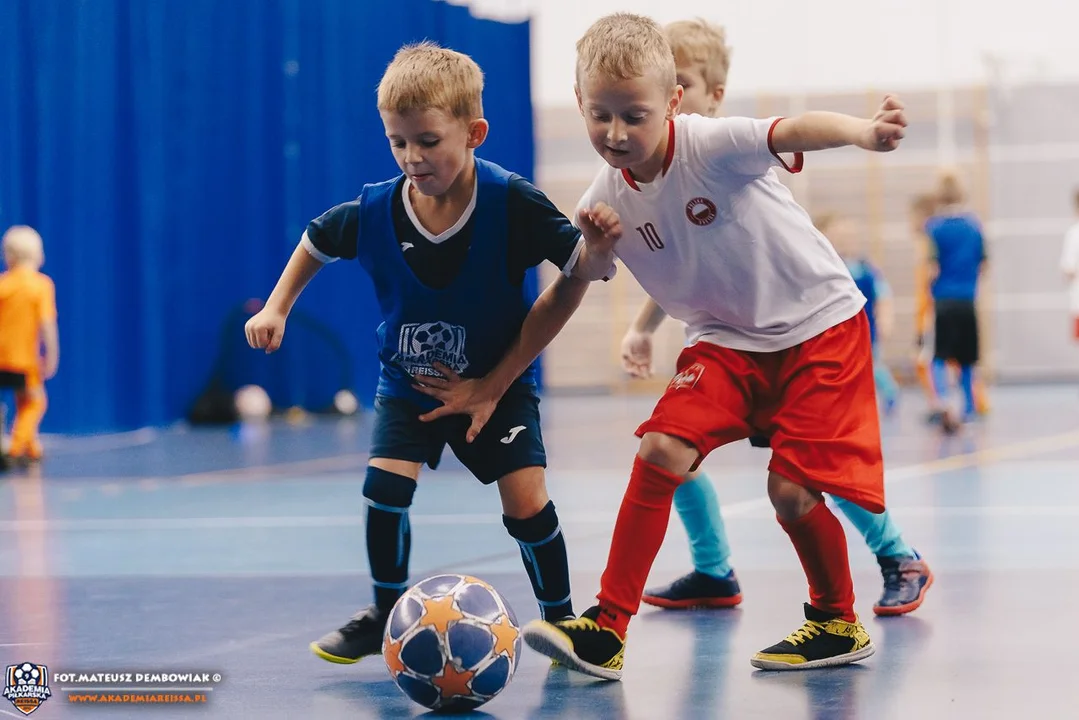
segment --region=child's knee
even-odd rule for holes
[[[810,490],[774,472],[770,472],[768,478],[768,492],[769,498],[778,516],[785,521],[793,521],[805,515],[823,500],[822,495],[816,491]]]
[[[498,484],[504,515],[512,519],[523,520],[533,517],[545,508],[550,500],[545,483],[545,476],[543,468],[537,466],[524,468],[510,473],[499,480]]]
[[[638,453],[640,459],[675,475],[684,476],[695,466],[700,455],[697,449],[681,438],[661,433],[649,432],[642,439]]]

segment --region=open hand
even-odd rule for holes
[[[653,354],[652,334],[638,331],[630,328],[623,338],[621,346],[621,357],[623,369],[631,376],[637,378],[651,378],[653,370],[652,364]]]
[[[439,362],[432,364],[443,376],[413,376],[415,380],[413,387],[418,391],[442,402],[441,406],[418,417],[422,422],[430,422],[449,415],[467,415],[471,417],[472,422],[466,434],[466,442],[471,443],[478,435],[489,420],[497,406],[500,396],[495,396],[481,379],[467,379],[461,377],[449,367]]]

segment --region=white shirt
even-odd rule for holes
[[[1070,298],[1069,307],[1074,314],[1079,315],[1079,221],[1066,232],[1061,262],[1062,271],[1075,273],[1070,285]]]
[[[843,261],[777,177],[772,166],[786,164],[770,150],[769,138],[776,119],[720,118],[679,115],[675,120],[666,170],[651,183],[635,183],[627,173],[605,166],[580,201],[579,209],[604,201],[620,215],[623,233],[614,250],[642,286],[667,314],[686,323],[687,342],[705,341],[737,350],[770,352],[793,347],[856,315],[866,303]],[[800,171],[801,156],[789,171]]]

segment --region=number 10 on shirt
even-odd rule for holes
[[[655,227],[651,222],[647,222],[642,226],[636,227],[637,232],[641,235],[649,249],[654,252],[664,248],[664,244]]]

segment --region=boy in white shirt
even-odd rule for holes
[[[716,492],[709,477],[699,469],[690,473],[674,495],[674,507],[684,525],[691,550],[694,570],[661,587],[646,588],[641,602],[664,608],[730,608],[742,603],[741,587],[730,561],[731,552]],[[867,542],[881,569],[884,589],[873,610],[877,615],[900,615],[918,609],[934,579],[928,565],[906,541],[890,513],[875,514],[838,497],[833,500]],[[723,28],[699,19],[672,22],[663,28],[674,53],[677,83],[684,89],[679,109],[680,113],[717,117],[724,96],[730,57]],[[632,377],[650,377],[652,370],[652,336],[666,315],[653,299],[647,297],[622,341],[622,366]],[[874,365],[879,387],[882,377],[894,384],[883,364]],[[840,252],[835,240],[851,243],[848,232],[829,237]],[[749,442],[759,447],[769,447],[768,437],[755,437]],[[818,229],[827,234],[828,229],[818,223]]]
[[[598,20],[577,44],[577,97],[592,144],[607,163],[580,202],[582,220],[617,213],[622,231],[614,251],[664,312],[686,323],[689,345],[678,358],[677,373],[649,419],[636,431],[642,440],[617,520],[597,605],[575,620],[530,623],[522,633],[530,646],[569,667],[605,679],[620,679],[628,622],[638,610],[647,575],[664,537],[675,490],[711,450],[760,433],[772,439],[768,492],[779,519],[794,544],[809,581],[811,602],[805,605],[806,623],[784,640],[755,655],[751,664],[762,669],[802,669],[851,663],[872,655],[874,648],[856,614],[844,529],[823,502],[821,492],[841,496],[875,513],[884,512],[883,469],[869,330],[862,297],[842,260],[773,172],[777,163],[792,173],[802,169],[802,152],[854,144],[876,152],[896,149],[907,125],[901,102],[888,96],[872,121],[817,111],[792,119],[709,118],[677,114],[683,90],[677,85],[673,53],[659,26],[648,18],[621,12]],[[779,157],[782,153],[796,153],[790,165]]]

